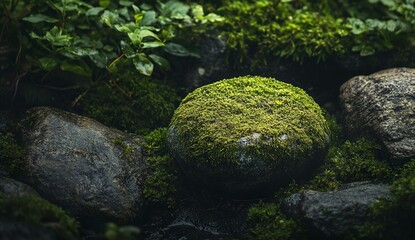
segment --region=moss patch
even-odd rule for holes
[[[51,229],[57,232],[62,239],[77,239],[79,236],[79,224],[74,219],[70,217],[60,208],[52,204],[45,200],[35,196],[29,195],[25,196],[13,197],[9,198],[0,194],[0,217],[4,218],[40,226]]]
[[[145,154],[147,155],[147,162],[149,170],[149,175],[144,185],[143,193],[145,198],[151,202],[156,203],[164,204],[169,207],[173,207],[175,203],[175,196],[177,189],[177,175],[173,159],[168,154],[166,143],[167,128],[162,128],[155,130],[146,136],[143,145]]]
[[[394,198],[387,200],[379,200],[374,203],[370,210],[372,219],[362,226],[357,236],[354,236],[355,239],[412,239],[414,235],[415,211],[415,159],[413,159],[403,167],[397,179],[392,184],[390,188]]]
[[[24,154],[23,148],[19,146],[16,141],[15,137],[12,133],[8,133],[4,134],[0,132],[0,165],[4,167],[4,168],[7,172],[12,173],[19,169],[21,167],[22,163],[22,158]]]
[[[148,134],[154,129],[167,126],[173,114],[175,107],[179,100],[175,90],[159,82],[141,77],[136,77],[126,74],[107,83],[100,84],[90,91],[81,102],[83,114],[87,116],[95,119],[106,125],[120,129],[129,132],[139,134]]]
[[[253,154],[269,160],[271,164],[281,164],[276,161],[297,159],[301,156],[305,156],[316,149],[324,149],[327,144],[329,130],[320,108],[303,90],[286,83],[270,78],[248,76],[225,80],[199,88],[187,96],[176,111],[170,124],[171,128],[175,128],[178,133],[178,141],[182,142],[184,151],[184,158],[190,161],[204,161],[213,166],[226,163],[237,164],[237,154],[241,150],[239,144],[244,138],[250,141],[262,140],[256,144],[252,144],[242,149],[248,154]]]

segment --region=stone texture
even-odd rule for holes
[[[392,159],[398,160],[407,159],[415,157],[415,69],[403,68],[395,68],[378,72],[368,76],[358,76],[351,79],[342,85],[340,92],[340,99],[345,123],[345,127],[349,135],[354,136],[369,134],[377,138],[385,147]]]
[[[281,205],[281,209],[287,216],[299,221],[303,221],[306,227],[317,235],[332,238],[342,237],[349,234],[362,224],[368,218],[368,214],[367,210],[370,205],[375,199],[386,198],[390,198],[391,196],[387,185],[383,184],[374,184],[367,182],[355,182],[357,183],[348,184],[335,191],[327,192],[320,192],[307,190],[302,193],[296,193],[285,199]]]
[[[29,111],[25,119],[20,123],[23,142],[27,154],[22,179],[35,188],[41,196],[67,210],[71,215],[87,219],[90,223],[94,219],[98,221],[104,221],[113,220],[122,222],[132,218],[142,210],[143,200],[142,191],[146,173],[145,161],[139,139],[132,139],[126,134],[117,130],[111,129],[91,119],[52,108],[40,107]]]
[[[23,183],[17,181],[0,175],[0,194],[5,194],[3,195],[14,197],[14,196],[31,195],[38,195],[38,193],[31,187]]]

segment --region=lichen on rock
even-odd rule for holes
[[[304,90],[271,78],[247,76],[223,80],[197,89],[186,97],[176,111],[171,121],[168,133],[168,144],[172,153],[185,175],[194,182],[235,193],[262,192],[267,189],[275,189],[290,182],[294,179],[299,179],[311,173],[312,167],[318,165],[325,153],[329,140],[329,130],[321,109]]]

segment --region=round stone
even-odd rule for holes
[[[289,183],[294,179],[299,180],[306,178],[312,172],[313,168],[319,165],[326,152],[329,139],[329,130],[321,109],[318,105],[304,90],[271,78],[247,76],[224,80],[198,88],[184,99],[173,116],[168,132],[168,145],[181,171],[188,181],[197,186],[203,186],[238,195],[265,193],[278,188]]]

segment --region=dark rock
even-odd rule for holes
[[[37,226],[29,224],[18,222],[7,220],[0,220],[0,239],[5,240],[31,240],[35,239],[42,240],[57,240],[61,238],[52,230]]]
[[[375,199],[386,198],[390,198],[391,196],[387,185],[383,184],[374,184],[367,182],[359,182],[346,185],[336,191],[328,192],[320,192],[307,190],[302,193],[296,193],[285,199],[281,205],[281,210],[289,217],[299,221],[303,221],[306,227],[316,234],[324,236],[329,238],[342,237],[354,231],[366,220],[368,220],[368,208]]]
[[[23,183],[17,181],[0,175],[0,194],[3,194],[7,196],[13,196],[32,195],[38,195],[38,193],[31,187]]]
[[[229,67],[226,63],[226,57],[225,53],[226,47],[226,43],[222,39],[218,38],[209,37],[204,39],[200,43],[200,60],[192,64],[190,68],[187,72],[185,77],[186,83],[186,91],[189,92],[201,86],[223,79],[232,75]]]
[[[144,180],[146,176],[146,168],[139,139],[132,139],[126,134],[117,130],[109,128],[91,119],[52,108],[40,107],[28,111],[26,118],[20,123],[24,147],[26,151],[25,164],[22,178],[39,192],[41,196],[65,209],[74,216],[87,219],[88,222],[113,220],[121,222],[129,220],[142,210],[143,202],[142,192]]]
[[[249,231],[246,216],[249,207],[251,206],[252,202],[246,201],[241,202],[220,200],[210,196],[202,199],[189,196],[183,201],[178,209],[172,212],[164,211],[159,212],[155,211],[152,212],[151,224],[147,224],[143,228],[146,240],[205,239],[217,240],[222,239],[239,239],[245,237]]]
[[[364,134],[369,134],[375,137],[385,146],[387,151],[391,158],[396,160],[409,159],[415,157],[415,69],[403,68],[396,68],[378,72],[368,76],[358,76],[351,79],[342,85],[340,92],[340,99],[347,132],[352,136],[356,136]]]

